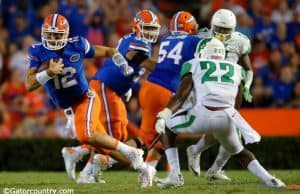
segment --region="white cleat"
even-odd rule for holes
[[[95,154],[93,160],[93,168],[92,173],[94,178],[95,177],[96,182],[101,183],[107,183],[101,178],[102,174],[102,171],[107,169],[109,166],[105,155],[97,154]]]
[[[184,185],[184,181],[182,175],[180,174],[175,175],[171,173],[169,173],[169,174],[166,178],[160,179],[157,180],[157,186],[160,188],[179,187]]]
[[[75,174],[76,164],[80,159],[81,161],[81,156],[76,152],[75,151],[71,151],[66,147],[65,147],[61,150],[64,160],[65,168],[68,176],[70,179],[75,180]]]
[[[76,183],[81,184],[93,184],[97,183],[96,177],[91,173],[88,173],[80,172],[79,176],[76,181]]]
[[[221,170],[219,171],[212,171],[211,169],[207,169],[209,170],[206,172],[205,178],[209,180],[220,180],[227,181],[231,181],[231,179],[224,173],[225,172]]]
[[[99,154],[95,154],[93,158],[93,164],[95,164],[96,169],[100,170],[98,171],[102,171],[106,170],[112,166],[112,164],[111,166],[108,162],[107,156],[105,155]]]
[[[144,151],[140,149],[132,148],[131,150],[124,154],[131,162],[132,167],[135,169],[140,169],[141,165],[142,167],[143,161],[143,157]]]
[[[286,184],[284,182],[277,178],[273,177],[273,178],[265,182],[268,187],[275,188],[282,188],[286,187]]]
[[[196,176],[200,176],[200,157],[201,153],[195,153],[193,150],[194,145],[189,146],[186,150],[188,159],[188,165],[189,171],[193,173]]]
[[[154,178],[156,173],[156,169],[153,167],[149,165],[147,165],[145,169],[141,169],[140,172],[139,177],[139,181],[141,185],[141,188],[147,188],[152,187]]]

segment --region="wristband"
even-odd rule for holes
[[[48,81],[54,77],[50,77],[47,72],[47,70],[43,70],[45,71],[42,71],[38,73],[36,73],[36,78],[37,82],[41,84],[42,85],[46,84],[47,82]]]

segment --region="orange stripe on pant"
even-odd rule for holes
[[[100,121],[104,126],[108,134],[119,140],[123,142],[126,141],[127,137],[127,124],[128,124],[126,108],[124,103],[121,97],[119,96],[113,91],[108,87],[104,85],[101,81],[97,80],[91,80],[90,83],[90,87],[94,90],[95,90],[100,100],[100,104],[101,108],[99,117],[98,118]],[[107,153],[109,152],[104,152]]]
[[[81,100],[81,101],[74,105],[72,107],[74,113],[75,121],[76,135],[78,140],[82,143],[86,143],[89,137],[96,131],[107,134],[104,128],[101,124],[99,120],[100,110],[100,101],[98,96],[94,91],[90,90],[85,95]]]
[[[155,130],[155,126],[156,115],[167,106],[168,103],[172,96],[172,92],[161,86],[148,81],[146,81],[142,84],[141,89],[139,95],[139,99],[140,105],[143,111],[142,114],[142,119],[141,128],[138,136],[141,138],[145,145],[149,146],[150,145],[157,134]]]

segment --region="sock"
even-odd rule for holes
[[[88,174],[92,173],[93,165],[93,164],[92,160],[89,160],[82,171],[83,173]]]
[[[211,168],[212,171],[216,172],[222,170],[222,169],[225,165],[231,156],[231,154],[226,151],[222,146],[220,146],[219,151],[217,157],[214,162]]]
[[[116,150],[117,150],[124,154],[127,153],[133,149],[136,149],[123,143],[119,141],[117,141],[115,148],[116,146]]]
[[[165,151],[167,158],[168,163],[170,166],[170,170],[171,170],[170,172],[175,174],[176,175],[180,174],[180,166],[179,162],[178,149],[173,147],[174,148],[169,148],[165,150]]]
[[[194,146],[192,146],[193,151],[196,151],[193,153],[199,153],[204,151],[208,149],[208,148],[212,146],[212,143],[211,145],[207,143],[206,144],[205,138],[201,138]]]
[[[272,179],[274,177],[268,173],[261,165],[257,160],[252,160],[248,165],[247,167],[249,171],[261,179],[265,182],[268,180]]]
[[[145,163],[155,168],[156,168],[157,165],[159,161],[159,159],[155,157],[151,156],[148,154],[146,158]]]
[[[79,153],[79,155],[83,156],[89,154],[91,150],[92,149],[88,146],[82,145],[83,146],[72,147],[75,151],[75,152]]]

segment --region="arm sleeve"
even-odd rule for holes
[[[128,50],[130,51],[132,50],[137,51],[141,51],[145,53],[149,56],[150,56],[150,54],[151,50],[149,49],[148,45],[140,41],[133,41],[129,43],[129,45]]]
[[[240,43],[242,43],[241,47],[243,48],[241,49],[242,53],[240,54],[244,55],[248,55],[251,51],[251,44],[249,38],[248,39],[245,35],[245,37],[243,37],[243,41]]]
[[[28,50],[28,56],[29,64],[29,68],[35,67],[38,68],[41,64],[40,58],[38,57],[36,49],[34,45],[33,45],[29,47]]]
[[[182,79],[186,74],[193,73],[195,69],[195,64],[194,66],[192,61],[189,61],[183,64],[181,69],[180,78]]]
[[[94,56],[95,51],[94,47],[90,44],[88,40],[82,37],[80,37],[81,48],[84,53],[86,58],[93,58]]]

